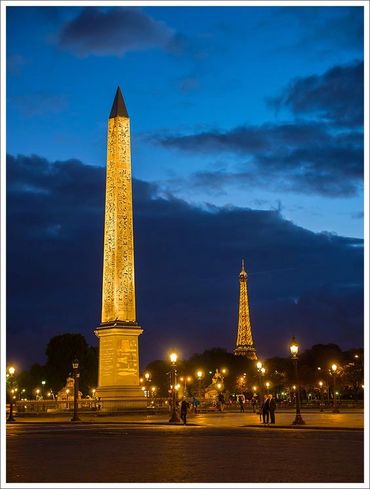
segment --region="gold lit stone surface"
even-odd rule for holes
[[[133,229],[132,194],[130,144],[130,120],[126,117],[117,116],[109,119],[106,180],[105,222],[104,241],[103,289],[102,298],[102,323],[118,320],[126,322],[136,323],[135,297],[134,256]]]
[[[244,265],[244,258],[242,261],[242,269],[239,275],[240,290],[239,305],[238,327],[236,347],[234,351],[234,355],[241,355],[253,360],[257,359],[256,351],[254,347],[250,318],[248,295],[247,276]]]
[[[118,88],[108,124],[105,213],[102,306],[101,325],[94,331],[99,339],[99,377],[96,395],[107,400],[129,402],[129,407],[143,407],[147,404],[139,385],[139,352],[138,337],[143,331],[136,323],[134,260],[133,215],[130,138],[130,122],[120,90]],[[114,409],[119,404],[112,404],[106,409]]]

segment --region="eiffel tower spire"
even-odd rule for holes
[[[245,270],[245,261],[242,257],[242,267],[239,276],[240,289],[239,308],[238,328],[236,346],[233,354],[247,357],[248,359],[255,360],[257,359],[256,351],[254,347],[250,318],[248,295],[247,274]]]

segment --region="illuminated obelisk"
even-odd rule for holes
[[[236,347],[233,354],[244,356],[251,360],[256,360],[257,358],[256,351],[254,347],[250,318],[248,295],[247,276],[245,269],[244,258],[242,260],[242,268],[239,277],[240,288],[239,307],[238,329],[237,336]]]
[[[139,387],[139,358],[138,337],[143,331],[136,321],[134,261],[133,217],[130,137],[130,121],[120,88],[118,87],[109,118],[108,127],[105,211],[104,246],[101,325],[94,330],[99,339],[99,373],[97,395],[103,399],[122,399],[130,401],[129,408],[143,403],[143,393]]]

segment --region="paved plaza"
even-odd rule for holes
[[[363,482],[363,445],[362,412],[344,413],[302,413],[307,423],[303,429],[290,427],[295,412],[278,413],[276,427],[262,427],[257,416],[252,413],[219,413],[191,415],[187,426],[179,425],[169,425],[167,415],[82,416],[83,422],[75,424],[68,422],[68,418],[19,418],[16,423],[7,426],[7,482],[227,482]]]

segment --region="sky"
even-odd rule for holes
[[[363,7],[253,7],[246,5],[242,7],[7,7],[7,106],[7,354],[24,366],[42,361],[49,337],[67,332],[82,332],[90,344],[97,344],[93,332],[100,318],[107,121],[117,85],[121,87],[131,121],[137,301],[138,320],[144,329],[141,344],[142,363],[163,357],[170,346],[178,348],[185,356],[215,346],[233,349],[236,335],[238,300],[238,272],[244,255],[248,272],[252,328],[258,353],[263,356],[286,355],[286,345],[293,333],[308,348],[315,343],[336,342],[345,348],[362,346],[363,334]]]

